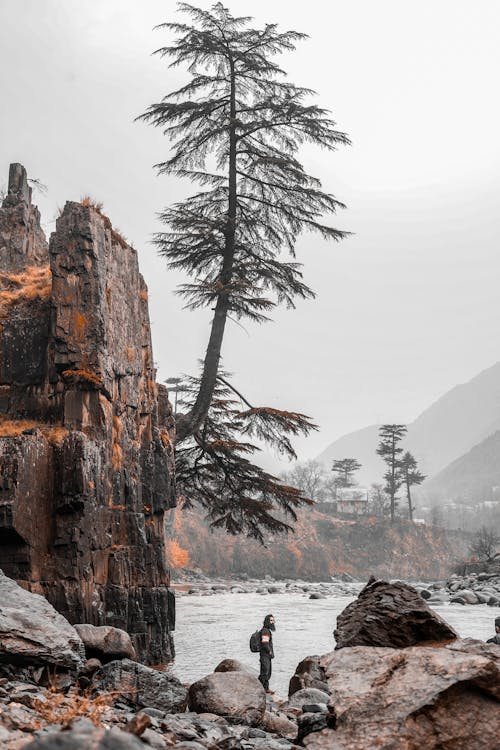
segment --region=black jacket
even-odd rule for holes
[[[264,626],[260,631],[260,653],[270,656],[271,659],[274,658],[273,642],[272,637],[272,631]]]
[[[498,645],[500,645],[500,633],[494,636],[486,641],[488,643],[492,643]]]

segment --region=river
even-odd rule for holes
[[[177,622],[175,635],[176,658],[173,670],[182,681],[190,683],[210,673],[223,658],[234,658],[258,670],[258,654],[250,653],[248,644],[251,633],[261,626],[264,616],[269,613],[275,614],[277,632],[273,635],[276,656],[274,660],[271,687],[281,696],[287,696],[289,680],[300,660],[309,655],[325,653],[334,649],[333,631],[337,616],[355,597],[332,596],[325,599],[311,600],[307,594],[287,593],[263,596],[255,593],[239,594],[215,594],[211,596],[185,596],[177,598]],[[451,604],[433,607],[461,636],[485,640],[494,634],[493,620],[500,615],[500,608],[483,605],[467,606]]]

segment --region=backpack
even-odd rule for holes
[[[260,652],[260,643],[261,637],[260,639],[261,634],[260,630],[257,630],[251,635],[250,640],[249,647],[250,645],[250,651],[254,653]]]

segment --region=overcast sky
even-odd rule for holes
[[[376,421],[409,422],[441,394],[499,359],[500,287],[499,283],[500,109],[498,94],[500,4],[492,0],[363,0],[289,3],[283,0],[227,0],[234,14],[254,15],[256,25],[273,22],[308,33],[311,37],[282,61],[293,81],[316,89],[319,104],[331,110],[339,128],[349,134],[354,145],[333,154],[306,150],[304,164],[349,208],[336,217],[335,226],[356,233],[338,246],[304,236],[297,247],[307,281],[317,292],[317,300],[300,304],[296,312],[277,312],[274,322],[261,327],[231,325],[224,346],[224,366],[234,373],[234,382],[254,403],[299,410],[312,415],[322,427],[320,433],[298,443],[301,458],[314,457],[336,437]],[[173,291],[180,278],[169,272],[149,241],[159,227],[155,213],[190,189],[172,179],[156,177],[151,165],[167,157],[168,141],[155,129],[132,120],[184,79],[182,71],[170,72],[165,62],[149,53],[169,40],[152,26],[175,17],[173,0],[22,0],[16,3],[0,0],[0,186],[6,185],[9,162],[19,161],[48,187],[48,194],[36,196],[47,232],[53,231],[57,207],[88,194],[101,201],[115,226],[139,249],[141,269],[150,290],[150,310],[159,380],[193,370],[206,345],[210,313],[187,313]]]

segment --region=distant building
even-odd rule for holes
[[[336,504],[338,513],[354,515],[365,515],[368,511],[368,504],[369,492],[367,488],[363,487],[351,487],[347,488],[339,488],[337,491]]]

